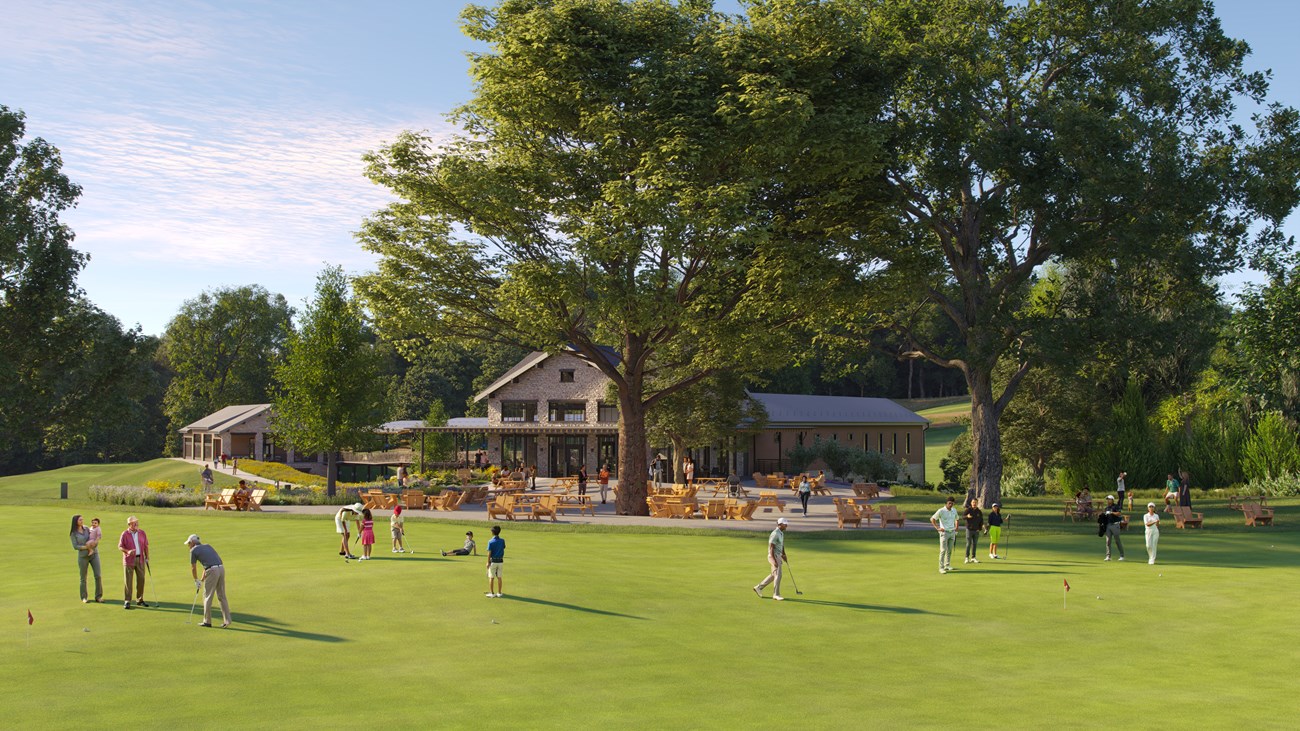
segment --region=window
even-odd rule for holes
[[[892,440],[891,453],[897,454],[898,450],[898,445],[897,432],[892,433]]]
[[[503,422],[537,422],[537,402],[533,401],[503,401],[501,405],[501,417]]]
[[[877,451],[883,454],[884,452],[883,432],[878,433],[878,447]]]
[[[905,434],[905,453],[911,455],[911,436],[910,432]]]
[[[617,405],[600,402],[598,405],[598,422],[617,422],[619,418],[619,409]]]
[[[560,382],[565,383],[570,383],[574,382],[574,377],[575,371],[572,369],[564,369],[559,371],[560,375]]]
[[[550,402],[549,407],[549,420],[553,422],[581,422],[586,421],[585,402]]]

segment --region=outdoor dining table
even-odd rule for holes
[[[580,514],[588,513],[594,516],[595,510],[590,495],[584,495],[568,494],[560,497],[559,510],[572,509],[577,509]]]

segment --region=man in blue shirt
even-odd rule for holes
[[[504,560],[505,542],[500,536],[500,526],[494,525],[491,529],[492,536],[487,545],[487,574],[489,581],[489,590],[486,594],[487,597],[502,598],[502,565]],[[493,590],[495,580],[495,594]]]

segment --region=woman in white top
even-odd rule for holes
[[[1156,504],[1152,502],[1147,505],[1147,512],[1143,517],[1145,528],[1145,536],[1146,546],[1149,557],[1148,564],[1154,564],[1156,560],[1157,548],[1159,537],[1159,526],[1160,518],[1156,511]]]

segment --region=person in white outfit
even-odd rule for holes
[[[950,561],[955,542],[957,530],[957,512],[954,507],[955,499],[949,495],[944,506],[936,511],[930,518],[932,525],[938,533],[940,542],[939,573],[948,573],[951,569]]]
[[[1147,507],[1147,512],[1144,516],[1145,534],[1146,546],[1149,558],[1148,564],[1154,564],[1156,560],[1158,542],[1160,533],[1159,528],[1160,517],[1156,512],[1156,503],[1150,502]]]

